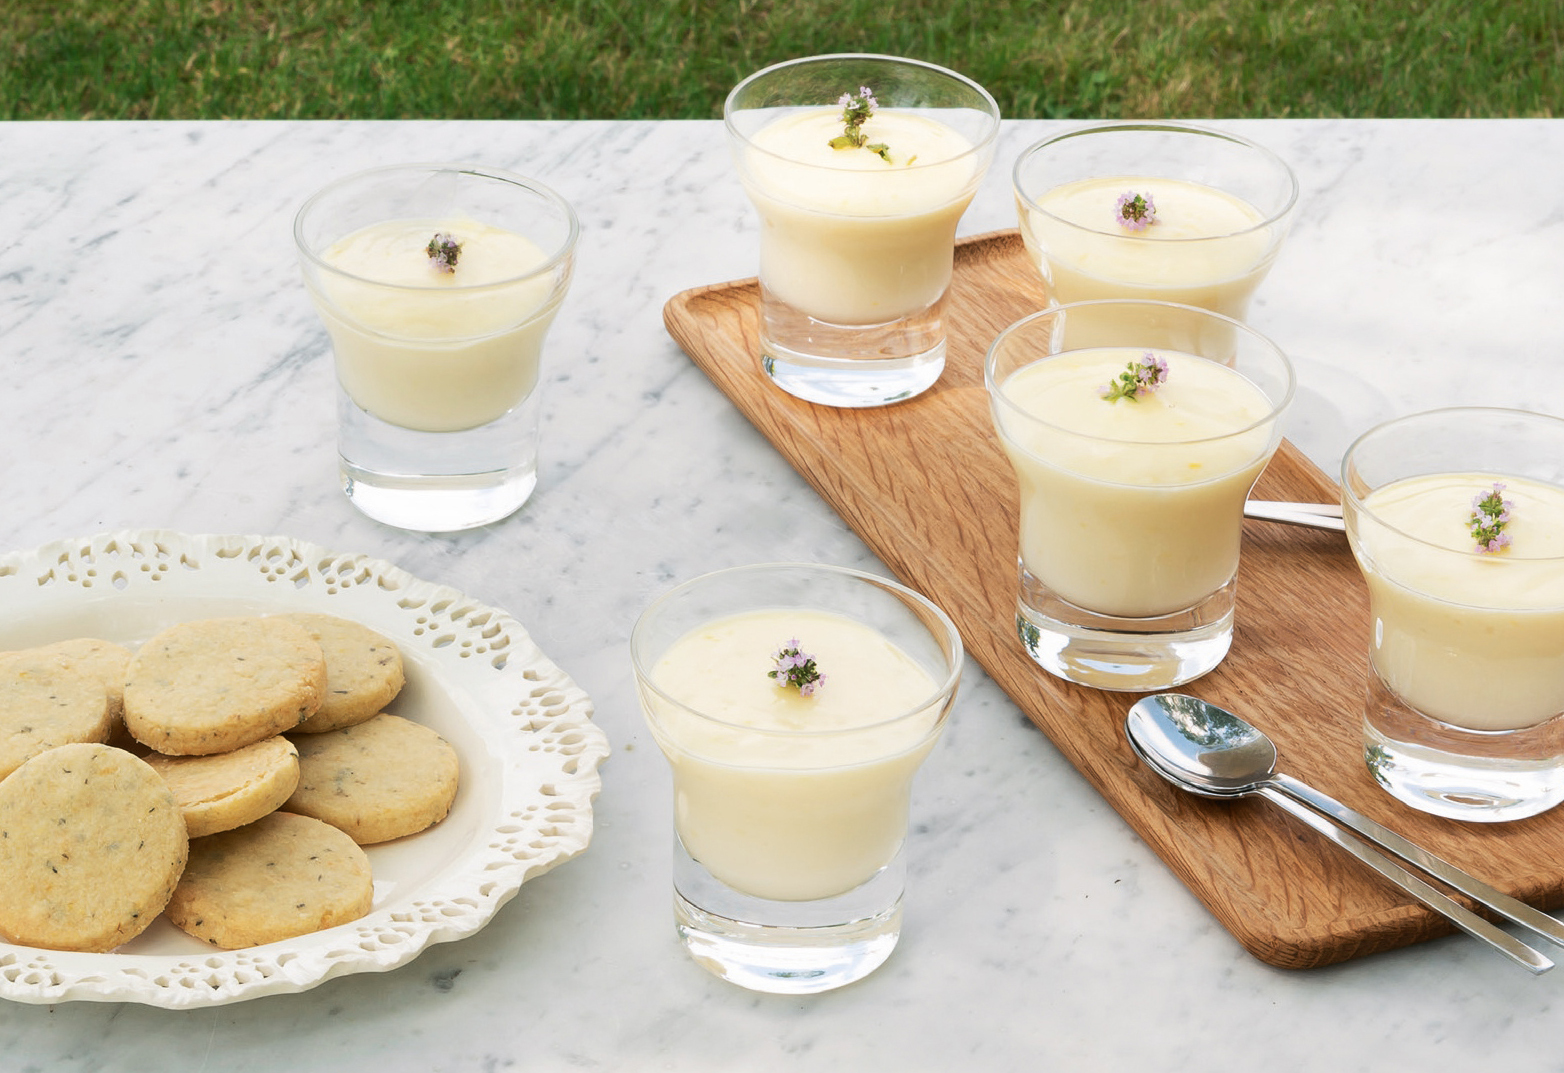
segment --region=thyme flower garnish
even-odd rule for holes
[[[1125,370],[1107,385],[1099,389],[1100,396],[1107,401],[1114,402],[1121,398],[1136,399],[1141,392],[1153,393],[1168,379],[1168,365],[1166,361],[1148,350],[1140,359],[1129,362]]]
[[[458,242],[453,235],[443,232],[437,232],[426,246],[426,252],[430,260],[431,267],[442,273],[454,273],[461,251],[462,243]]]
[[[867,136],[862,133],[861,127],[877,110],[878,104],[869,87],[860,87],[859,95],[845,94],[836,102],[843,107],[842,119],[845,133],[833,139],[828,144],[835,149],[842,149],[864,147],[890,163],[888,146],[883,143],[867,144]]]
[[[1156,208],[1151,195],[1132,192],[1126,192],[1118,197],[1115,215],[1118,222],[1129,231],[1142,231],[1148,226],[1157,222]]]
[[[1495,482],[1491,492],[1473,497],[1471,514],[1467,524],[1480,552],[1495,553],[1511,544],[1511,537],[1503,531],[1511,519],[1514,506],[1512,501],[1503,498],[1502,493],[1506,486],[1503,482]]]
[[[797,638],[790,640],[773,654],[772,658],[776,665],[774,669],[768,672],[768,677],[774,679],[779,688],[797,688],[801,696],[810,697],[819,689],[825,677],[820,672],[813,657],[802,652]]]

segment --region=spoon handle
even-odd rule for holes
[[[1244,512],[1247,517],[1289,524],[1344,532],[1345,527],[1339,503],[1329,504],[1247,500]]]
[[[1301,803],[1276,786],[1274,778],[1258,786],[1257,792],[1349,853],[1406,892],[1444,916],[1460,929],[1491,946],[1532,973],[1540,975],[1553,967],[1554,963],[1542,954],[1454,901],[1422,880],[1349,830],[1334,823],[1324,815]]]
[[[1270,781],[1282,791],[1342,824],[1404,860],[1409,862],[1502,917],[1536,932],[1557,945],[1564,946],[1564,923],[1500,891],[1413,843],[1391,830],[1292,777],[1277,772]]]

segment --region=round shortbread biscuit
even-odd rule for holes
[[[305,629],[279,616],[208,619],[169,627],[144,644],[130,661],[124,693],[124,721],[132,736],[155,752],[169,755],[207,755],[230,751],[293,728],[318,709],[326,684],[325,660],[319,646]]]
[[[123,689],[127,668],[132,655],[131,650],[113,642],[96,638],[81,637],[39,646],[28,651],[61,657],[70,665],[97,676],[102,682],[108,694],[111,716],[117,720],[121,715],[123,704]]]
[[[126,752],[100,744],[70,744],[34,757],[0,783],[0,937],[20,945],[102,953],[133,939],[156,918],[170,898],[186,862],[188,842],[185,826],[172,794],[150,766]]]
[[[288,738],[277,736],[225,753],[202,756],[168,756],[153,753],[144,758],[169,786],[182,811],[190,838],[197,838],[249,824],[281,807],[297,786],[299,775],[298,753]]]
[[[62,641],[40,647],[38,651],[59,655],[83,671],[100,677],[108,694],[111,725],[110,731],[102,740],[106,743],[136,754],[145,750],[126,731],[123,724],[123,690],[127,668],[133,653],[130,649],[110,641],[85,637]]]
[[[164,913],[172,923],[192,936],[224,950],[261,945],[315,932],[360,918],[372,908],[373,888],[370,864],[363,850],[342,832],[317,820],[278,810],[246,826],[193,840],[186,870]]]
[[[319,709],[294,729],[300,733],[319,733],[358,724],[379,713],[400,691],[405,681],[402,659],[395,644],[380,634],[356,622],[321,613],[295,613],[281,616],[307,629],[323,649],[327,667],[327,687]]]
[[[318,818],[344,831],[363,846],[420,832],[446,816],[457,791],[460,765],[454,749],[432,729],[383,712],[359,725],[321,734],[299,735],[293,739],[300,755],[300,782],[284,808]]]
[[[62,655],[40,648],[0,654],[0,778],[6,777],[31,757],[65,744],[105,742],[114,727],[108,694],[99,676]]]

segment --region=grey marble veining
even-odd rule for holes
[[[805,1000],[752,995],[713,979],[684,956],[672,932],[669,887],[669,778],[635,706],[624,642],[639,608],[674,582],[718,566],[771,559],[821,560],[881,570],[857,538],[682,354],[661,327],[662,304],[682,289],[752,275],[756,224],[734,179],[717,122],[0,124],[0,550],[119,528],[286,534],[341,550],[366,552],[509,610],[590,694],[613,745],[590,851],[524,888],[477,937],[433,948],[399,971],[333,980],[307,993],[182,1014],[115,1004],[0,1005],[0,1065],[9,1070],[541,1070],[1241,1068],[1280,1052],[1282,1069],[1564,1068],[1555,1039],[1562,974],[1533,979],[1460,937],[1305,973],[1274,970],[1250,958],[973,664],[952,722],[916,787],[906,933],[890,963],[860,985]],[[520,515],[483,531],[446,537],[395,532],[359,517],[336,488],[330,355],[293,263],[292,213],[324,181],[371,165],[430,159],[479,161],[544,179],[576,204],[584,224],[576,283],[549,338],[541,488]],[[1441,405],[1481,403],[1563,412],[1564,123],[1519,121],[1253,121],[1223,124],[1268,144],[1296,167],[1303,188],[1297,226],[1250,316],[1295,358],[1300,386],[1287,434],[1330,474],[1355,434],[1390,416]],[[1007,123],[993,170],[962,225],[967,235],[1013,226],[1008,168],[1053,123]]]

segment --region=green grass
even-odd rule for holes
[[[733,83],[768,62],[821,52],[872,51],[917,57],[956,68],[990,88],[1007,117],[1557,116],[1564,113],[1564,3],[1554,0],[927,0],[881,3],[860,0],[57,0],[0,0],[0,119],[324,118],[714,118]]]

